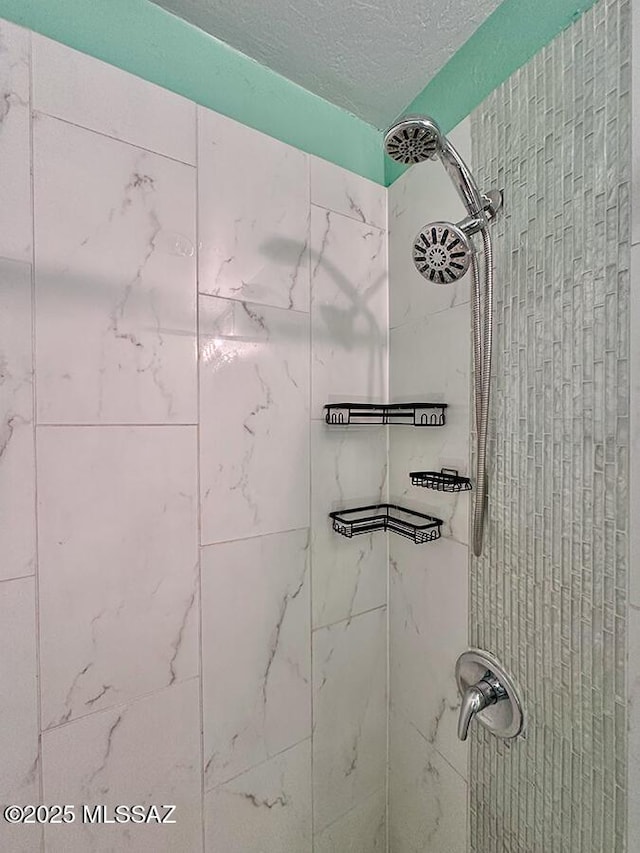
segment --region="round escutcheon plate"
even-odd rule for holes
[[[517,688],[513,680],[493,656],[479,649],[471,649],[460,655],[456,664],[456,680],[461,694],[479,681],[489,672],[499,681],[507,695],[496,703],[485,708],[476,715],[477,721],[498,737],[507,739],[516,737],[523,731],[524,717],[522,705]]]

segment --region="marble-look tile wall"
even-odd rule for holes
[[[468,494],[450,495],[412,487],[409,471],[452,467],[467,476],[469,467],[469,429],[470,333],[469,276],[447,287],[427,282],[413,269],[411,245],[422,225],[437,220],[458,221],[466,214],[447,174],[438,162],[411,167],[389,190],[390,360],[390,401],[432,400],[448,403],[446,427],[423,430],[398,427],[389,429],[389,490],[391,499],[444,519],[443,538],[424,547],[396,537],[390,537],[389,622],[390,693],[389,748],[389,836],[391,853],[467,853],[467,746],[457,741],[456,730],[459,702],[454,674],[456,658],[467,646],[468,596]],[[466,120],[450,136],[465,159],[470,159],[470,129]]]
[[[329,428],[323,423],[323,403],[340,400],[387,400],[387,347],[388,325],[386,192],[314,157],[310,158],[311,215],[310,226],[311,326],[311,487],[312,647],[314,827],[315,850],[366,853],[386,850],[387,688],[387,537],[378,533],[349,540],[335,535],[325,521],[328,509],[374,503],[387,497],[387,428]]]
[[[23,828],[0,822],[0,849],[15,851],[177,851],[297,853],[386,850],[387,545],[384,535],[349,541],[332,535],[326,513],[333,507],[380,500],[387,494],[387,436],[385,430],[329,430],[322,421],[322,403],[340,398],[383,400],[387,394],[386,190],[136,78],[11,24],[0,22],[0,400],[0,675],[5,688],[0,708],[0,802],[176,803],[176,824],[161,827],[74,825]]]

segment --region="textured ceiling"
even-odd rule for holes
[[[502,0],[389,0],[385,3],[380,0],[153,0],[161,6],[300,85],[382,129],[400,113],[498,5]]]

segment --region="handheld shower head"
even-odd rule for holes
[[[448,284],[458,280],[464,276],[470,265],[474,251],[472,244],[468,236],[459,226],[446,222],[437,222],[424,226],[415,239],[413,247],[413,261],[418,272],[425,278],[436,284]]]
[[[384,139],[384,145],[386,153],[391,159],[404,164],[413,164],[435,158],[441,145],[442,135],[436,123],[427,117],[417,116],[407,116],[387,129]]]
[[[385,133],[384,142],[385,151],[390,158],[405,165],[418,163],[439,157],[453,182],[470,216],[484,216],[485,205],[471,172],[455,148],[440,130],[436,122],[431,117],[411,115],[402,118],[391,126]]]
[[[442,162],[467,210],[468,216],[458,223],[436,222],[424,226],[413,242],[413,260],[417,271],[425,278],[436,284],[448,284],[462,278],[471,265],[473,282],[473,321],[476,436],[476,476],[473,523],[473,551],[476,556],[481,556],[487,491],[487,476],[486,457],[491,366],[493,277],[491,240],[488,225],[502,205],[503,200],[501,191],[493,190],[482,196],[471,172],[460,155],[431,118],[420,116],[406,116],[386,130],[384,141],[385,151],[390,158],[402,164],[412,164],[439,157]],[[485,268],[485,289],[482,293],[480,273],[472,237],[477,231],[482,233]]]

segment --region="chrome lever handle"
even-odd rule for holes
[[[478,713],[506,696],[506,692],[492,673],[487,672],[483,678],[475,684],[468,687],[463,695],[458,724],[458,738],[464,742],[468,736],[468,732],[471,722]]]
[[[463,697],[460,712],[458,724],[458,738],[463,741],[467,740],[469,727],[472,720],[479,711],[484,707],[482,694],[475,685],[466,690]]]
[[[458,724],[458,737],[463,741],[467,739],[470,725],[476,716],[479,724],[496,736],[507,739],[516,737],[522,733],[524,726],[524,715],[518,691],[511,677],[500,663],[490,654],[479,649],[470,649],[459,656],[456,665],[456,680],[462,699]]]

